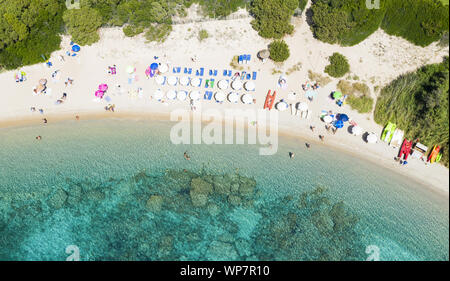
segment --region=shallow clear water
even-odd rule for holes
[[[169,138],[170,123],[160,121],[98,120],[80,122],[70,121],[42,126],[0,129],[0,260],[64,260],[71,254],[66,252],[67,246],[74,245],[80,250],[80,260],[289,260],[344,259],[363,260],[378,253],[381,260],[449,260],[449,211],[448,200],[409,180],[390,171],[330,148],[315,144],[309,151],[299,139],[282,137],[277,155],[260,157],[256,145],[172,145]],[[192,161],[186,161],[182,155],[187,149]],[[293,160],[287,156],[289,151],[297,152]],[[34,140],[37,135],[43,135],[43,141]]]

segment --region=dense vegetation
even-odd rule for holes
[[[61,2],[50,0],[0,0],[0,68],[14,69],[23,65],[32,64],[42,61],[43,57],[48,57],[51,53],[59,48],[60,42],[59,34],[63,25],[62,14],[65,7]]]
[[[89,45],[97,42],[100,38],[97,29],[102,25],[102,21],[100,13],[97,10],[86,7],[79,9],[75,9],[67,10],[64,14],[63,18],[67,29],[73,40],[82,45]]]
[[[330,64],[326,66],[324,72],[328,74],[333,77],[338,78],[343,76],[350,71],[350,66],[345,56],[339,53],[334,53],[333,55],[329,57],[329,60]]]
[[[269,45],[270,57],[273,61],[278,62],[283,62],[288,59],[290,55],[290,51],[288,46],[285,41],[281,40],[276,40]]]
[[[449,20],[448,7],[444,7],[443,3],[438,0],[390,0],[380,1],[380,5],[379,9],[368,9],[366,6],[366,0],[313,0],[312,11],[312,29],[316,37],[320,40],[330,43],[338,43],[342,45],[354,45],[362,41],[375,31],[380,27],[384,29],[388,34],[400,36],[408,40],[417,45],[424,46],[440,39],[445,32],[449,30]]]
[[[369,87],[365,84],[360,82],[356,82],[352,83],[346,80],[342,80],[337,84],[337,88],[344,94],[347,95],[346,102],[350,105],[352,109],[356,110],[361,113],[368,113],[372,111],[373,107],[374,100],[370,95],[370,91]]]
[[[268,38],[281,39],[284,35],[293,33],[294,27],[290,22],[291,18],[299,4],[299,0],[251,0],[251,9],[250,11],[255,19],[252,21],[252,25],[255,30],[258,31],[259,35],[264,38]]]
[[[449,162],[448,151],[449,153],[449,78],[449,60],[447,56],[442,63],[424,66],[415,72],[400,76],[382,90],[376,104],[374,116],[376,122],[384,126],[389,121],[396,123],[399,128],[405,130],[406,137],[413,139],[418,138],[421,142],[430,147],[437,144],[444,148],[444,153],[441,161],[447,166]]]

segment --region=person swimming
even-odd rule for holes
[[[41,136],[37,136],[36,139],[37,140],[41,140],[43,138]]]
[[[184,151],[184,157],[186,160],[190,160],[190,156],[187,154],[187,150],[185,153]]]

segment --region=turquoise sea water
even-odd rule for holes
[[[449,200],[420,185],[390,171],[330,148],[315,144],[308,150],[300,139],[281,137],[278,153],[272,156],[260,156],[256,145],[172,145],[169,138],[170,123],[161,121],[95,120],[78,122],[70,121],[40,126],[0,129],[0,260],[64,260],[71,254],[65,250],[70,244],[79,249],[80,260],[313,260],[322,259],[345,260],[364,260],[378,255],[381,260],[449,260]],[[183,153],[188,150],[191,161],[184,160]],[[289,151],[297,152],[293,160],[287,156]],[[37,135],[44,137],[41,141],[34,140]]]

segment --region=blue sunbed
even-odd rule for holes
[[[217,76],[218,74],[218,70],[214,70],[214,74],[212,75]]]
[[[186,66],[184,69],[184,74],[188,74],[188,70]]]
[[[248,73],[246,79],[249,80],[251,79],[251,75],[252,74]]]
[[[209,72],[209,76],[212,76],[213,74],[213,70],[210,69]]]
[[[192,68],[189,68],[188,70],[188,74],[192,74]]]
[[[246,72],[244,70],[241,75],[241,80],[244,80],[246,76]]]
[[[177,67],[177,73],[180,73],[181,71],[181,67]]]
[[[200,68],[200,76],[203,76],[204,74],[204,68]]]
[[[226,70],[223,71],[223,76],[227,76],[228,71]]]
[[[229,70],[228,72],[228,76],[231,77],[232,75],[232,70]]]
[[[252,80],[256,80],[257,76],[257,72],[253,72]]]
[[[251,55],[249,54],[248,53],[247,58],[247,59],[249,63],[251,59]]]
[[[209,82],[210,80],[209,79],[205,81],[205,88],[208,88],[209,86]]]
[[[207,100],[211,100],[213,95],[213,92],[209,91],[205,91],[204,99]]]
[[[176,73],[176,67],[173,67],[173,73]]]
[[[240,55],[238,58],[238,63],[244,62],[243,61],[243,55]]]

